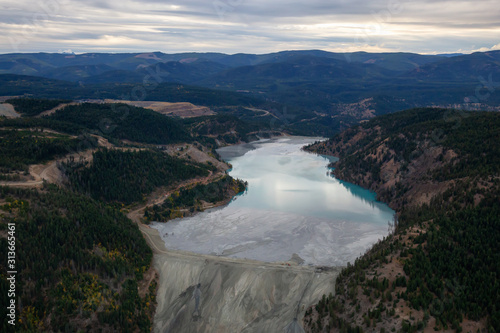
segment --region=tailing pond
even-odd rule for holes
[[[337,266],[348,264],[365,251],[374,243],[388,234],[388,222],[393,220],[394,211],[384,204],[376,201],[375,194],[358,186],[338,180],[332,176],[327,166],[331,159],[302,151],[302,147],[319,139],[307,137],[281,137],[218,149],[220,156],[234,167],[228,173],[233,177],[247,181],[249,185],[246,192],[234,198],[227,206],[206,211],[189,218],[178,219],[165,223],[154,223],[169,249],[182,250],[205,254],[253,259],[263,261],[287,261],[295,254],[304,260],[304,264]]]

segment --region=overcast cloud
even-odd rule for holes
[[[0,1],[0,53],[25,52],[58,52],[70,50],[77,53],[90,52],[129,52],[160,51],[168,53],[187,51],[237,53],[265,53],[284,50],[313,49],[341,52],[365,50],[370,52],[389,51],[404,51],[422,53],[443,53],[481,51],[500,48],[500,0],[463,1],[431,0],[416,1],[402,0],[330,0],[288,1],[276,0],[272,2],[260,0],[119,0],[37,0]]]

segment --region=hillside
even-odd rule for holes
[[[211,203],[225,202],[246,187],[223,173],[229,167],[217,159],[213,149],[218,145],[207,147],[196,141],[212,140],[182,122],[153,111],[123,104],[86,104],[70,105],[55,111],[50,116],[36,117],[64,101],[57,100],[17,99],[11,101],[24,116],[16,119],[0,118],[0,249],[0,255],[7,258],[9,252],[16,251],[14,260],[0,262],[1,315],[7,318],[9,301],[9,271],[16,271],[16,326],[14,330],[4,319],[1,332],[56,332],[61,331],[150,332],[156,307],[156,297],[159,274],[152,265],[152,250],[146,243],[143,221],[144,211],[172,197],[182,202],[188,210],[201,200]],[[218,126],[214,116],[213,132],[216,136],[227,129]],[[176,196],[179,186],[192,189]],[[207,192],[214,188],[221,189],[215,196]],[[107,125],[117,126],[113,130],[105,131]],[[160,149],[150,141],[162,143]],[[236,119],[244,127],[246,122]],[[131,149],[129,140],[135,140]]]
[[[160,52],[146,53],[98,53],[74,54],[46,53],[20,53],[0,55],[0,74],[7,73],[14,74],[43,76],[57,68],[79,68],[82,72],[70,73],[74,77],[69,81],[77,81],[81,79],[84,72],[89,76],[96,67],[84,67],[88,66],[104,66],[116,70],[127,71],[142,70],[147,67],[157,64],[177,62],[188,66],[194,63],[197,68],[200,62],[212,62],[215,68],[250,66],[268,63],[283,62],[291,57],[302,56],[311,56],[352,61],[362,63],[375,63],[392,70],[410,70],[417,66],[442,59],[442,56],[430,56],[407,53],[368,53],[364,52],[346,53],[335,53],[317,50],[307,51],[285,51],[260,55],[252,54],[237,54],[231,55],[219,53],[186,53],[168,54]]]
[[[273,136],[280,136],[282,133],[278,130],[273,130],[264,119],[260,122],[249,122],[242,120],[235,116],[229,115],[218,115],[214,116],[195,117],[183,120],[183,123],[192,134],[204,137],[203,142],[209,145],[218,146],[222,145],[235,144],[241,142],[247,142]]]
[[[119,54],[94,53],[77,55],[59,54],[0,54],[0,84],[0,95],[13,96],[29,94],[47,98],[139,100],[171,102],[187,102],[202,106],[223,108],[240,106],[264,109],[278,116],[285,109],[294,117],[281,122],[297,134],[331,136],[348,127],[375,116],[411,108],[436,106],[469,109],[497,110],[500,99],[497,78],[500,72],[499,51],[481,52],[464,55],[436,56],[407,53],[335,53],[318,50],[306,50],[259,54],[184,53],[176,54],[153,53]]]
[[[105,136],[112,138],[123,139],[138,142],[161,144],[190,140],[190,137],[178,121],[147,109],[140,108],[123,104],[103,104],[85,103],[74,106],[68,106],[47,117],[48,120],[53,120],[70,123],[82,126],[94,131],[100,131]]]
[[[178,182],[197,177],[205,177],[209,175],[209,166],[181,160],[170,156],[160,151],[143,150],[139,151],[127,150],[114,150],[102,149],[93,153],[92,163],[88,165],[80,162],[70,161],[62,164],[61,168],[65,173],[71,188],[79,192],[88,193],[94,198],[105,201],[114,201],[129,204],[140,201],[158,187],[171,185]]]
[[[227,109],[226,114],[217,114],[208,108],[204,107],[199,107],[189,103],[172,103],[148,101],[139,102],[106,100],[107,104],[100,101],[91,102],[71,102],[67,100],[24,98],[16,98],[5,101],[14,106],[15,110],[23,115],[22,119],[6,119],[0,120],[3,126],[13,128],[44,128],[62,132],[73,135],[79,135],[83,133],[90,133],[99,135],[110,140],[115,144],[126,145],[137,143],[161,145],[199,140],[215,148],[222,145],[230,144],[273,135],[281,135],[281,128],[274,130],[272,124],[280,121],[266,110],[238,107]],[[179,119],[180,115],[186,118]],[[234,113],[240,117],[229,114]]]
[[[498,289],[500,253],[499,211],[500,179],[499,159],[500,153],[500,113],[464,112],[440,109],[415,109],[379,117],[346,131],[325,142],[314,144],[306,149],[319,153],[339,156],[340,160],[333,166],[336,177],[374,190],[380,199],[398,211],[398,220],[389,226],[390,235],[374,246],[370,251],[344,270],[337,280],[335,295],[326,297],[314,308],[309,310],[305,322],[309,332],[330,332],[359,330],[373,332],[394,330],[408,332],[426,329],[472,332],[483,328],[491,332],[500,330],[500,313],[496,307],[500,300]]]
[[[35,116],[39,115],[43,112],[56,108],[62,104],[71,102],[70,100],[50,99],[44,99],[22,98],[12,98],[6,100],[5,103],[11,104],[15,109],[15,111],[20,113],[24,116]]]
[[[388,203],[391,207],[398,209],[409,203],[417,204],[428,203],[436,195],[445,191],[455,180],[464,177],[493,175],[498,173],[498,146],[499,130],[497,126],[498,113],[474,113],[441,109],[414,109],[394,114],[378,117],[369,122],[347,130],[332,139],[310,148],[318,153],[339,155],[343,157],[335,167],[335,175],[340,178],[360,185],[376,192],[380,200]],[[474,133],[475,137],[470,137],[470,133]]]
[[[85,196],[50,186],[41,191],[12,189],[8,187],[0,187],[0,234],[0,253],[7,258],[7,233],[17,239],[15,268],[20,274],[16,275],[16,286],[18,309],[16,331],[76,331],[80,329],[95,331],[102,329],[109,331],[134,331],[149,332],[154,310],[156,285],[145,279],[145,273],[150,274],[152,251],[147,245],[138,228],[120,212]],[[2,263],[0,287],[2,291],[2,305],[7,304],[8,285],[6,264]],[[10,332],[12,327],[2,320],[2,332]],[[6,318],[8,310],[2,306],[1,315]],[[142,284],[146,285],[139,292],[137,287]],[[15,225],[15,229],[8,227],[8,223]]]
[[[188,102],[199,105],[215,107],[241,105],[252,106],[264,105],[265,103],[262,99],[254,98],[237,93],[181,84],[170,83],[160,79],[156,80],[150,74],[144,83],[144,75],[141,79],[142,85],[137,86],[136,81],[121,83],[81,84],[77,83],[34,76],[3,74],[0,78],[0,96],[28,96],[38,98],[60,99],[60,98],[77,100],[86,99],[128,99],[173,102]]]
[[[226,203],[236,195],[245,191],[248,183],[243,181],[234,179],[227,175],[208,184],[201,184],[191,187],[184,187],[170,196],[162,205],[154,205],[145,209],[145,219],[148,221],[155,221],[166,222],[175,218],[190,216],[195,212],[202,211]]]
[[[422,66],[409,72],[408,76],[413,77],[419,80],[454,82],[461,80],[466,81],[475,81],[480,76],[487,80],[490,75],[494,78],[498,78],[500,74],[500,51],[492,51],[483,53],[474,53],[470,55],[463,55],[440,61]]]

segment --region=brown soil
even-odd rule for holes
[[[375,111],[374,107],[375,107],[374,103],[373,98],[369,98],[363,100],[359,102],[347,104],[342,103],[336,104],[333,107],[339,111],[343,115],[349,115],[354,117],[358,119],[369,119],[375,117]]]
[[[204,116],[215,115],[216,113],[207,107],[201,106],[197,106],[193,104],[185,102],[175,103],[162,102],[154,101],[139,101],[117,100],[107,99],[103,101],[106,103],[123,103],[139,107],[147,108],[162,114],[172,116],[178,116],[182,118],[186,118]]]
[[[64,103],[59,105],[54,108],[43,112],[36,116],[36,117],[40,117],[53,114],[54,113],[59,110],[64,108],[67,106],[73,105],[77,105],[80,103],[75,102],[71,102],[69,103]]]
[[[224,171],[230,168],[226,163],[222,162],[215,158],[209,150],[204,147],[200,146],[195,146],[191,144],[174,144],[164,146],[165,150],[169,155],[186,159],[201,163],[205,163],[209,162],[213,165],[219,170]]]
[[[29,170],[30,177],[28,178],[23,177],[24,179],[20,181],[0,181],[0,186],[23,187],[41,187],[44,181],[57,184],[62,186],[63,180],[63,175],[61,171],[58,167],[58,163],[65,161],[72,157],[76,160],[82,158],[86,161],[92,162],[92,153],[96,150],[87,150],[87,151],[78,153],[68,154],[61,158],[42,164],[38,164],[30,165]]]

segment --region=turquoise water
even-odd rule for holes
[[[394,212],[386,205],[376,201],[374,193],[352,184],[340,181],[331,176],[328,168],[329,158],[301,151],[301,147],[319,138],[288,137],[260,141],[249,144],[227,147],[219,150],[219,154],[232,165],[229,175],[249,182],[246,193],[238,196],[226,207],[205,212],[190,218],[175,220],[165,224],[155,224],[165,241],[168,248],[185,250],[202,253],[269,261],[288,260],[294,253],[300,256],[307,264],[344,265],[362,253],[372,244],[387,234],[388,222],[392,220]]]

